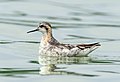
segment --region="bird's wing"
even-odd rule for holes
[[[94,43],[90,44],[79,44],[75,46],[83,50],[87,48],[95,47],[100,46],[102,46],[98,43]]]
[[[85,56],[97,48],[99,48],[97,47],[101,45],[99,43],[87,44],[81,44],[75,45],[67,44],[63,44],[57,43],[59,44],[52,44],[50,49],[54,49],[52,50],[56,52],[59,54],[63,54],[69,56],[77,55],[78,53],[78,56]]]
[[[96,47],[96,46],[100,46],[100,44],[98,43],[86,44],[80,44],[76,45],[66,44],[62,44],[59,43],[55,44],[51,44],[58,48],[65,49],[69,49],[70,50],[74,48],[77,48],[83,50],[87,48]]]

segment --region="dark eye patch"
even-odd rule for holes
[[[47,30],[49,29],[44,25],[40,25],[39,27],[43,28],[43,27]]]
[[[41,28],[46,26],[43,25],[38,26],[41,27]]]

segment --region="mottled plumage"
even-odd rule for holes
[[[91,52],[100,46],[100,45],[99,43],[85,44],[78,44],[74,45],[68,44],[62,44],[57,41],[52,35],[52,30],[51,25],[47,22],[43,22],[41,23],[40,23],[37,29],[27,32],[28,33],[36,31],[38,31],[42,32],[43,35],[41,41],[40,45],[39,52],[40,55],[51,56],[86,56]]]

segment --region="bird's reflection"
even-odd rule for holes
[[[98,75],[86,74],[85,74],[73,72],[66,70],[66,67],[57,67],[57,65],[64,64],[77,64],[90,63],[88,62],[92,59],[89,57],[60,57],[46,56],[39,56],[39,62],[41,65],[40,69],[39,74],[44,75],[75,75],[86,76],[93,77]]]
[[[39,56],[39,64],[44,65],[48,65],[55,64],[53,65],[58,64],[77,64],[90,63],[88,62],[92,59],[89,57],[63,57],[59,56],[61,57],[57,56]]]

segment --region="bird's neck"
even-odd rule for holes
[[[43,33],[43,35],[41,41],[42,46],[43,45],[46,45],[52,40],[53,36],[52,37],[52,32],[50,31],[51,32]]]

